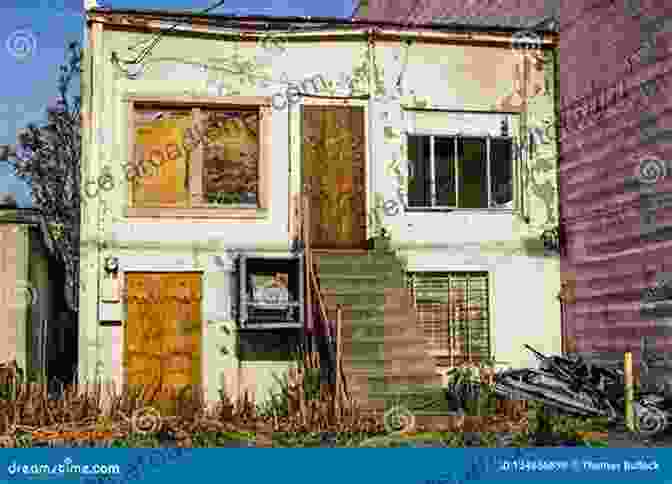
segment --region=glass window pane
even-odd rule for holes
[[[491,175],[492,207],[501,207],[512,208],[513,194],[512,165],[512,143],[511,139],[491,139]]]
[[[458,138],[458,169],[459,191],[459,208],[487,208],[488,197],[487,194],[487,174],[486,167],[487,163],[486,152],[486,140],[483,138]]]
[[[436,185],[437,205],[442,206],[456,206],[455,181],[455,165],[454,160],[455,156],[454,143],[454,137],[435,137],[435,175]]]
[[[259,115],[258,111],[241,110],[231,111],[212,111],[204,113],[207,138],[204,148],[203,173],[204,194],[208,203],[219,204],[238,204],[258,206]]]
[[[408,200],[409,207],[426,207],[431,206],[430,179],[430,141],[429,136],[419,136],[409,135],[408,140],[409,182]]]

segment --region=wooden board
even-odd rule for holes
[[[167,401],[174,392],[190,385],[201,386],[201,298],[201,273],[126,273],[126,281],[128,293],[127,306],[128,310],[124,332],[125,350],[124,354],[125,382],[128,387],[156,390],[161,401]],[[160,407],[167,411],[171,406],[166,403]]]
[[[345,249],[366,247],[366,185],[364,123],[364,111],[363,107],[338,106],[304,106],[302,128],[303,132],[302,165],[303,184],[310,186],[311,214],[311,248],[338,248]]]

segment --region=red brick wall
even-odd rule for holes
[[[442,16],[523,16],[542,17],[549,14],[548,10],[553,3],[557,4],[560,0],[420,0],[369,0],[367,14],[363,18],[378,21],[428,23],[433,19]],[[581,3],[581,0],[574,0],[574,3]]]
[[[672,18],[672,3],[667,0],[594,0],[578,2],[563,2],[559,51],[560,90],[563,100],[561,104],[561,154],[559,180],[562,219],[565,223],[568,244],[566,257],[561,260],[561,269],[565,275],[574,274],[576,281],[576,303],[567,305],[566,318],[569,335],[576,337],[578,351],[608,352],[620,359],[627,346],[634,350],[635,364],[639,361],[638,349],[641,336],[654,336],[658,351],[672,349],[672,332],[666,328],[665,318],[642,315],[643,291],[655,285],[656,273],[672,270],[672,234],[658,231],[653,237],[652,231],[672,225],[672,209],[664,207],[652,210],[644,205],[646,201],[672,191],[672,172],[650,185],[632,183],[638,174],[641,156],[652,155],[662,160],[672,160],[672,84],[668,73],[672,68],[672,22],[656,37],[654,52],[660,59],[645,66],[635,57],[630,68],[625,60],[638,50],[648,21],[664,17]],[[651,142],[645,142],[640,117],[647,113],[657,117],[657,128],[671,132]],[[641,83],[657,78],[658,92],[647,97],[641,89]],[[653,212],[656,220],[647,223],[645,218]],[[639,13],[627,7],[641,6]]]

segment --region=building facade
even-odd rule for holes
[[[515,28],[400,28],[382,23],[362,25],[347,20],[209,17],[167,12],[89,10],[83,99],[85,115],[83,146],[83,193],[79,351],[82,380],[110,379],[120,386],[160,381],[204,386],[208,400],[216,399],[221,388],[236,396],[249,389],[261,400],[273,385],[274,377],[294,364],[280,349],[299,333],[314,330],[310,299],[298,256],[306,224],[310,227],[308,245],[316,254],[317,275],[329,311],[346,300],[346,324],[371,303],[366,287],[396,271],[369,254],[372,240],[389,242],[390,267],[399,262],[404,279],[379,287],[386,315],[346,335],[345,354],[379,337],[387,342],[377,349],[384,372],[403,372],[388,342],[408,347],[412,332],[418,364],[438,375],[456,363],[494,359],[506,366],[524,366],[530,360],[523,343],[547,352],[560,351],[560,258],[543,247],[541,233],[558,225],[555,43],[554,33],[543,33],[533,51],[514,48]],[[134,59],[127,49],[163,33],[160,41],[143,60]],[[299,307],[294,317],[264,322],[261,313],[280,308]],[[400,336],[374,336],[374,322],[398,328]],[[395,304],[413,312],[404,317],[386,311]],[[388,289],[399,289],[400,298],[389,297]]]

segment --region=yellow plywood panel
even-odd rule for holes
[[[125,327],[125,351],[126,385],[146,388],[159,386],[159,400],[166,401],[170,399],[171,393],[190,385],[200,385],[201,375],[201,275],[196,273],[130,273],[127,276],[128,298],[128,315]]]
[[[131,185],[133,205],[137,207],[146,207],[167,205],[182,206],[187,206],[189,199],[189,189],[188,180],[189,176],[190,146],[185,145],[185,133],[192,128],[192,116],[183,116],[176,118],[163,119],[137,125],[135,136],[135,163],[142,172],[134,177]]]

